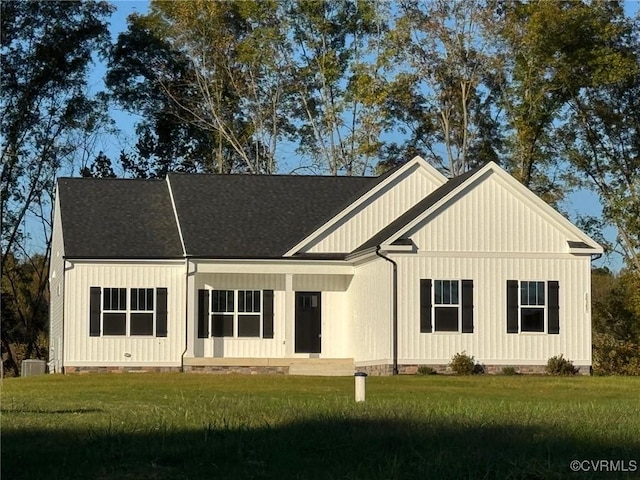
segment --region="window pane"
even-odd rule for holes
[[[459,304],[459,293],[458,289],[459,285],[458,281],[451,281],[451,304]]]
[[[530,282],[521,282],[520,287],[520,305],[528,305],[528,283]]]
[[[238,337],[260,337],[260,315],[238,315]]]
[[[233,337],[233,315],[226,315],[216,314],[212,316],[212,336],[217,337]]]
[[[122,310],[126,310],[126,289],[124,288],[120,288],[119,291],[119,298],[118,307],[115,309]]]
[[[260,311],[260,290],[256,290],[253,294],[253,311],[259,313]]]
[[[456,332],[459,330],[458,325],[458,307],[435,307],[435,331]]]
[[[544,332],[544,308],[521,308],[521,332]]]
[[[139,298],[139,290],[137,289],[131,289],[131,297],[130,301],[131,305],[131,310],[138,310]]]
[[[234,291],[226,291],[226,299],[225,312],[234,312],[235,308],[234,297]]]
[[[537,282],[537,305],[544,306],[545,304],[545,283],[543,282]]]
[[[528,301],[527,305],[537,305],[537,283],[535,282],[528,282]]]
[[[130,335],[153,335],[153,313],[131,313]]]
[[[245,306],[245,296],[249,294],[249,292],[242,291],[238,291],[238,312],[244,312],[246,311]]]
[[[103,335],[126,335],[126,313],[103,313]]]
[[[103,288],[103,310],[110,310],[111,300],[111,289],[107,288]]]
[[[435,283],[435,299],[434,303],[437,304],[442,304],[442,281],[440,280],[436,280]]]
[[[451,289],[450,282],[448,281],[444,281],[442,282],[443,286],[442,303],[445,304],[450,304],[451,302]]]

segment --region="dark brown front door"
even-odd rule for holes
[[[295,329],[295,353],[321,353],[321,292],[296,292]]]

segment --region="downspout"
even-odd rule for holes
[[[184,358],[187,352],[188,348],[188,341],[189,319],[188,311],[189,299],[189,257],[185,256],[185,268],[186,266],[185,275],[185,346],[184,350],[181,355],[181,371],[184,372]]]
[[[380,253],[381,245],[376,245],[376,255],[389,262],[393,265],[392,302],[392,325],[393,371],[393,375],[398,375],[398,300],[398,295],[397,280],[398,276],[397,271],[397,263],[390,258]]]

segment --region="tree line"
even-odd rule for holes
[[[171,171],[262,174],[283,173],[350,175],[380,173],[419,154],[451,178],[489,161],[496,161],[526,186],[557,208],[575,188],[589,189],[599,197],[604,210],[600,216],[579,219],[581,225],[610,250],[622,254],[626,270],[608,279],[615,284],[640,277],[640,18],[627,16],[620,1],[418,0],[375,0],[153,1],[147,13],[128,16],[126,29],[112,42],[107,26],[115,6],[105,1],[61,2],[1,2],[1,186],[2,350],[6,368],[18,372],[18,355],[45,355],[47,273],[56,177],[62,173],[83,176],[157,178]],[[640,301],[638,289],[628,289],[623,301],[629,303],[593,326],[611,342],[631,342],[638,358],[639,333],[623,338],[607,318],[638,325],[640,312],[631,307]],[[138,118],[134,132],[120,132],[113,110],[122,110]],[[106,66],[103,89],[89,84],[96,58]],[[135,139],[118,153],[104,147],[106,140],[132,134]],[[617,231],[617,240],[608,243],[600,233],[607,225]],[[32,249],[34,225],[38,225],[40,248]],[[612,288],[601,290],[605,296],[615,295]]]

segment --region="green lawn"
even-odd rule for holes
[[[354,378],[319,378],[279,376],[230,376],[179,374],[106,374],[5,379],[2,388],[2,479],[242,479],[246,478],[295,479],[469,479],[640,478],[640,378],[588,377],[577,378],[476,376],[368,377],[366,403],[355,404],[353,394]],[[569,467],[572,460],[621,460],[627,468],[635,462],[639,468],[638,472],[573,473]]]

